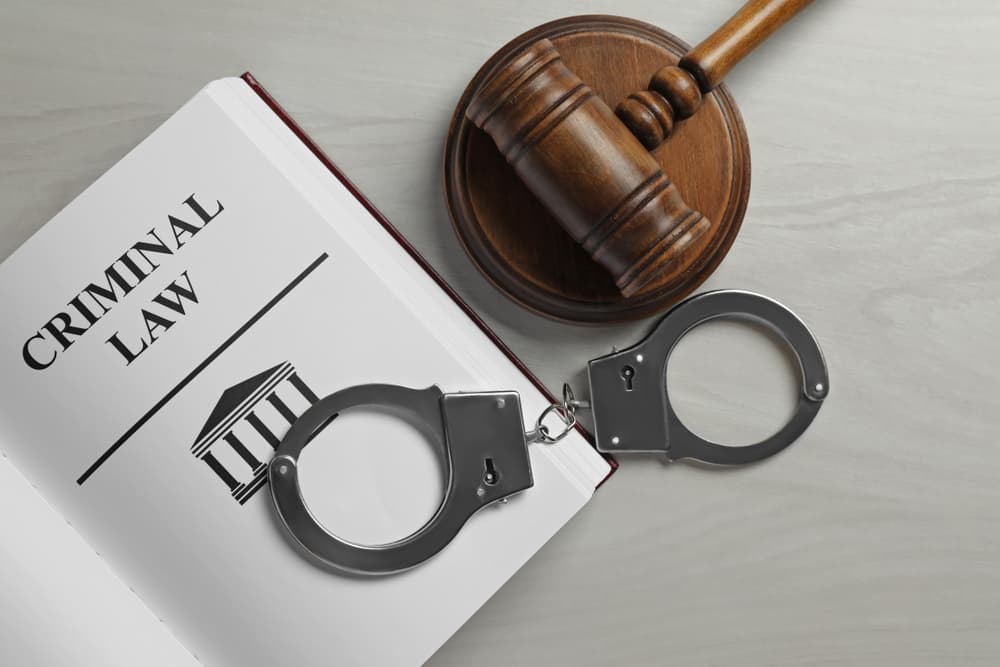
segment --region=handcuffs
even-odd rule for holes
[[[387,384],[358,385],[335,392],[316,402],[293,423],[269,463],[268,476],[274,507],[292,543],[314,561],[342,574],[383,575],[404,571],[421,564],[446,547],[472,515],[484,507],[532,487],[533,481],[528,445],[535,442],[557,443],[576,426],[576,410],[591,409],[597,449],[602,452],[663,452],[669,460],[691,459],[711,464],[734,465],[750,463],[776,454],[797,439],[813,421],[830,389],[825,361],[815,337],[796,315],[776,301],[749,291],[721,290],[693,296],[671,309],[644,340],[633,346],[589,361],[590,402],[577,401],[568,385],[564,385],[563,400],[546,408],[531,431],[525,432],[519,395],[514,391],[443,393],[436,385],[422,390]],[[304,502],[298,479],[299,456],[312,437],[340,412],[367,405],[387,409],[420,428],[429,436],[446,473],[444,497],[430,521],[408,537],[384,545],[358,545],[335,536],[316,520]],[[716,318],[748,319],[771,328],[791,346],[802,371],[802,388],[794,416],[777,433],[754,445],[726,446],[708,441],[691,432],[676,416],[666,384],[666,365],[677,342],[692,328]],[[545,423],[553,412],[562,421],[562,431],[554,435]]]

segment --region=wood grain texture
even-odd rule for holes
[[[1000,128],[996,65],[1000,58],[1000,15],[993,0],[948,3],[926,0],[817,2],[727,76],[749,130],[754,159],[754,188],[743,231],[724,264],[704,286],[760,290],[792,306],[819,335],[831,369],[833,391],[806,437],[781,455],[749,469],[721,472],[630,457],[589,506],[538,554],[430,662],[436,667],[478,665],[995,665],[1000,657],[1000,353],[996,333],[1000,325]],[[467,259],[450,229],[440,190],[439,161],[450,114],[467,81],[498,45],[534,25],[565,15],[610,10],[592,0],[391,2],[302,0],[145,3],[5,0],[0,9],[0,255],[6,255],[211,78],[250,69],[552,388],[571,378],[581,393],[585,359],[637,338],[649,323],[588,330],[535,317],[499,294]],[[691,419],[737,437],[772,425],[787,407],[789,384],[779,353],[734,326],[692,333],[688,351],[704,354],[670,369],[672,392]],[[733,13],[737,1],[620,0],[612,11],[653,23],[695,43]],[[765,375],[787,380],[759,386]]]
[[[670,136],[675,122],[689,118],[700,108],[704,96],[717,88],[730,70],[813,0],[749,0],[727,21],[683,56],[678,63],[664,66],[652,75],[647,89],[632,95],[616,109],[619,116],[647,148],[653,149]]]
[[[689,47],[657,27],[631,19],[606,16],[575,16],[536,27],[502,47],[474,76],[456,106],[444,150],[444,183],[449,212],[465,249],[491,282],[518,302],[549,317],[583,323],[602,323],[639,319],[661,313],[698,287],[723,260],[737,234],[745,212],[750,185],[750,160],[745,128],[731,95],[722,86],[711,96],[702,113],[677,132],[672,141],[649,153],[608,108],[643,84],[664,62],[675,62]],[[553,81],[563,81],[562,87],[596,93],[539,141],[524,147],[545,114],[537,113],[565,94]],[[533,95],[518,90],[518,105],[500,105],[520,70],[540,65],[561,75],[528,79]],[[622,295],[629,284],[642,288],[629,296]]]
[[[809,4],[813,0],[750,0],[718,29],[691,49],[680,62],[680,67],[693,74],[704,94],[719,85],[733,67]]]
[[[635,296],[677,265],[684,254],[713,224],[700,213],[690,209],[654,157],[612,112],[606,101],[569,68],[551,40],[531,37],[523,47],[511,49],[509,63],[498,63],[498,69],[473,79],[474,91],[465,116],[490,136],[510,167],[566,231],[609,274],[623,297]],[[601,18],[589,20],[592,38],[585,51],[599,56],[609,67],[606,78],[619,78],[623,69],[639,68],[631,61],[612,57],[602,47]],[[640,50],[629,43],[632,52]]]

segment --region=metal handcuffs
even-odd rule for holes
[[[566,384],[562,403],[553,404],[539,417],[533,430],[525,432],[519,395],[512,391],[444,394],[437,386],[417,390],[394,385],[371,384],[349,387],[318,400],[293,423],[269,463],[268,474],[274,507],[292,542],[315,561],[338,572],[368,575],[390,574],[413,568],[443,550],[476,511],[533,486],[528,444],[532,442],[557,442],[575,426],[577,409],[591,409],[597,449],[602,452],[664,452],[669,460],[690,459],[712,464],[733,465],[755,462],[783,450],[802,434],[815,417],[830,388],[826,364],[815,337],[795,314],[775,300],[745,291],[723,290],[699,294],[675,306],[639,344],[589,361],[590,402],[577,401]],[[355,544],[333,535],[314,518],[302,498],[298,477],[299,456],[312,437],[341,411],[366,405],[392,410],[427,433],[446,472],[445,494],[433,517],[412,535],[392,543],[374,546]],[[678,418],[672,406],[665,380],[667,363],[676,343],[692,328],[716,318],[745,318],[772,328],[792,347],[802,372],[802,387],[794,417],[774,435],[754,445],[737,447],[711,443],[690,431]],[[565,426],[559,434],[552,434],[543,420],[554,411]]]

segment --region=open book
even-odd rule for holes
[[[556,446],[530,448],[535,488],[474,516],[451,544],[426,564],[400,575],[371,579],[344,577],[319,569],[292,549],[274,518],[264,467],[290,422],[318,397],[351,385],[378,382],[424,387],[435,383],[445,391],[517,390],[530,420],[550,402],[538,383],[331,165],[248,75],[213,82],[0,265],[0,450],[0,493],[5,509],[0,575],[5,602],[0,620],[0,660],[6,664],[394,665],[422,663],[590,498],[611,467],[577,432]],[[423,482],[441,479],[422,435],[376,410],[345,414],[308,446],[302,458],[302,491],[318,518],[331,517],[338,535],[366,543],[384,543],[417,529],[440,500]]]

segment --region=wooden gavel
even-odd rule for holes
[[[618,106],[616,113],[564,64],[552,43],[545,38],[529,46],[497,71],[473,96],[466,115],[490,136],[519,177],[567,231],[612,277],[625,298],[637,294],[711,227],[712,222],[688,205],[649,152],[670,136],[676,122],[692,116],[698,109],[704,96],[716,88],[734,65],[808,4],[812,0],[751,0],[718,30],[686,54],[676,66],[665,66],[653,75],[647,90],[633,93]]]

